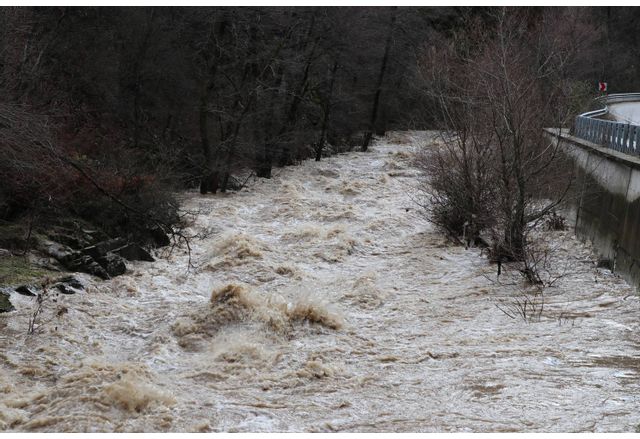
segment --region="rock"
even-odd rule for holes
[[[112,277],[117,276],[126,272],[126,265],[122,257],[111,252],[101,254],[95,246],[90,251],[90,253],[98,255],[97,257],[87,254],[81,253],[77,252],[65,258],[63,261],[64,266],[69,270],[88,273],[99,277],[103,279],[108,279]]]
[[[10,250],[0,248],[0,259],[5,258],[13,256],[12,255],[11,251],[8,251]]]
[[[168,245],[171,243],[170,239],[164,231],[159,227],[152,227],[147,230],[148,235],[155,247],[163,247]]]
[[[64,284],[55,284],[54,287],[58,289],[62,294],[66,294],[68,295],[75,294],[77,291],[73,288],[68,285]]]
[[[603,268],[612,271],[613,269],[613,261],[609,259],[599,259],[597,262],[597,268]]]
[[[78,279],[73,276],[66,276],[57,280],[57,283],[63,284],[67,284],[73,288],[80,290],[84,290],[84,286]]]
[[[121,237],[116,238],[104,241],[95,245],[100,249],[101,252],[106,253],[112,251],[112,250],[123,246],[127,244],[127,240]]]
[[[62,231],[58,230],[50,233],[47,235],[52,241],[63,244],[70,247],[75,248],[81,248],[89,245],[90,243],[86,240],[81,237],[76,236],[70,232]]]
[[[117,276],[126,273],[126,265],[124,259],[120,256],[116,254],[109,252],[104,256],[96,260],[111,277]]]
[[[150,253],[138,245],[134,244],[128,244],[118,249],[114,249],[113,252],[126,259],[132,261],[138,260],[143,261],[154,262],[155,260]]]
[[[69,247],[65,245],[55,242],[51,241],[42,241],[39,246],[39,250],[47,255],[52,257],[64,264],[66,259],[74,259],[76,256],[74,251]]]
[[[82,229],[81,232],[83,235],[84,239],[91,243],[94,243],[106,240],[110,239],[109,238],[105,233],[98,230],[86,229]]]
[[[37,295],[36,290],[37,290],[34,286],[28,285],[23,285],[16,288],[15,289],[16,292],[22,295],[29,296],[35,296]]]
[[[4,291],[0,291],[0,313],[9,312],[15,310],[15,308],[11,303],[9,299],[10,295]]]
[[[71,270],[76,271],[88,273],[99,277],[103,279],[107,279],[111,277],[106,270],[97,262],[89,255],[80,255],[79,257],[71,260],[66,261],[65,267]]]
[[[82,253],[90,256],[97,260],[115,249],[123,246],[127,244],[126,240],[123,238],[115,238],[105,241],[101,242],[92,246],[86,247],[82,249]]]
[[[83,284],[73,276],[67,276],[62,278],[58,279],[57,283],[52,286],[56,288],[63,294],[75,294],[84,288]]]
[[[84,256],[85,255],[92,257],[90,258],[97,259],[103,256],[104,254],[105,253],[101,252],[99,248],[95,246],[90,246],[82,249],[81,252]]]

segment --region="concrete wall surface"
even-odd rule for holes
[[[575,232],[582,240],[590,240],[602,258],[611,260],[615,271],[636,287],[640,285],[640,159],[636,157],[605,148],[570,135],[567,130],[547,129],[548,136],[560,140],[562,149],[573,160],[575,168],[575,196],[570,198],[575,205],[571,211],[575,211]]]

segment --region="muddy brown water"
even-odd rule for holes
[[[162,255],[155,263],[132,263],[130,273],[103,283],[83,276],[89,290],[48,304],[39,335],[26,335],[32,298],[13,296],[18,312],[0,315],[0,431],[255,431],[633,431],[640,422],[640,339],[638,335],[640,304],[633,290],[615,275],[594,267],[592,251],[567,232],[548,233],[565,274],[544,293],[542,313],[531,321],[508,315],[525,293],[510,281],[499,280],[478,250],[451,246],[418,215],[412,199],[418,176],[407,160],[418,142],[428,141],[429,133],[404,133],[378,142],[368,153],[353,152],[280,170],[272,180],[260,180],[247,191],[226,195],[184,194],[184,208],[199,210],[193,231],[209,230],[209,237],[192,243],[195,268],[187,272],[185,251]],[[55,316],[62,305],[69,311]]]

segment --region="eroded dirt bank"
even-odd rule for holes
[[[131,273],[105,283],[93,283],[86,293],[60,297],[44,317],[52,319],[40,335],[26,336],[31,299],[18,296],[16,312],[0,316],[0,431],[633,431],[640,422],[640,370],[639,301],[627,284],[604,270],[595,270],[590,252],[567,232],[552,232],[568,274],[547,290],[540,323],[509,318],[495,304],[507,305],[520,296],[517,287],[495,284],[495,272],[477,250],[450,246],[417,215],[410,195],[417,176],[406,160],[420,134],[377,143],[368,153],[352,153],[281,170],[274,179],[260,182],[247,191],[227,196],[186,196],[185,207],[201,210],[194,228],[211,230],[211,237],[194,243],[193,257],[197,270],[186,271],[186,254],[178,251],[153,263],[134,263]],[[54,317],[62,305],[68,311]]]

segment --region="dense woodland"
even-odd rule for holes
[[[495,8],[442,7],[318,7],[168,8],[54,7],[44,8],[0,7],[0,221],[28,225],[27,232],[68,217],[81,219],[111,235],[140,239],[158,228],[170,235],[180,221],[174,191],[199,188],[202,194],[228,191],[238,187],[250,173],[258,178],[271,178],[273,169],[355,148],[365,151],[374,137],[392,129],[436,129],[444,127],[440,102],[431,84],[425,84],[424,71],[439,64],[441,49],[465,39],[473,46],[469,22],[489,38],[497,28]],[[567,84],[571,109],[580,112],[596,93],[596,81],[607,80],[611,92],[640,90],[638,37],[635,24],[640,8],[559,8],[555,10],[518,7],[521,25],[531,29],[542,27],[551,14],[579,20],[582,44],[573,61]]]

